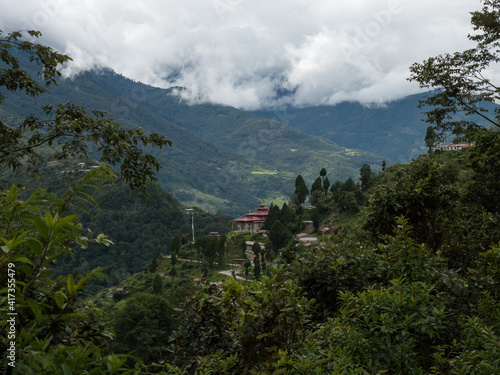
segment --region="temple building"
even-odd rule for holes
[[[264,205],[266,204],[260,204],[259,208],[257,208],[257,212],[249,213],[244,218],[234,219],[238,226],[237,231],[242,232],[258,233],[267,217],[269,208]]]

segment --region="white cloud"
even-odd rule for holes
[[[118,0],[27,0],[20,3],[0,3],[0,26],[4,31],[31,28],[42,31],[47,42],[73,57],[72,72],[89,69],[94,66],[107,66],[128,77],[162,87],[177,85],[190,89],[183,94],[195,98],[204,97],[216,102],[249,109],[285,102],[297,105],[333,104],[345,100],[355,100],[365,103],[393,100],[415,92],[419,89],[406,81],[411,63],[442,53],[467,48],[467,35],[470,30],[470,12],[479,8],[479,2],[468,0],[420,0],[360,0],[342,3],[323,0],[314,1],[298,0],[251,1],[235,0],[146,1]],[[290,94],[278,99],[277,90]]]

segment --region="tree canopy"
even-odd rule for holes
[[[427,59],[422,63],[415,63],[410,67],[411,75],[408,80],[418,82],[421,88],[427,88],[435,90],[434,94],[421,101],[419,107],[431,106],[433,108],[427,112],[427,122],[434,124],[438,132],[438,139],[443,140],[450,132],[459,140],[472,140],[479,127],[478,123],[467,116],[474,115],[486,125],[496,129],[500,129],[500,110],[488,108],[487,104],[497,102],[500,98],[500,87],[496,81],[492,67],[500,61],[500,0],[484,0],[483,9],[471,13],[471,22],[475,33],[468,35],[469,40],[476,43],[474,47],[464,51],[441,55]]]
[[[112,354],[106,357],[101,350],[115,335],[104,326],[103,311],[82,300],[83,290],[89,281],[106,279],[101,267],[82,274],[77,272],[54,278],[54,265],[59,258],[79,247],[87,248],[91,244],[110,247],[113,243],[102,234],[96,236],[89,230],[85,233],[77,215],[69,214],[66,209],[79,191],[90,204],[95,202],[91,194],[82,189],[93,180],[104,182],[111,179],[113,174],[109,167],[103,166],[89,171],[70,188],[63,200],[43,190],[37,190],[25,202],[19,197],[23,189],[15,185],[0,193],[0,265],[2,269],[0,280],[2,287],[9,278],[9,288],[2,288],[2,302],[7,300],[4,294],[9,293],[11,302],[9,311],[15,311],[14,337],[1,336],[0,348],[3,353],[14,345],[15,360],[8,364],[3,361],[0,366],[1,373],[13,373],[34,374],[85,373],[123,373],[132,372],[123,366],[127,360],[134,361],[131,357]],[[46,118],[40,119],[33,115],[28,116],[21,125],[7,124],[0,120],[0,166],[15,169],[34,166],[48,155],[57,159],[89,156],[98,150],[101,163],[111,166],[119,165],[122,178],[134,189],[144,189],[147,183],[155,181],[160,165],[156,158],[141,149],[145,146],[160,147],[172,143],[162,135],[146,134],[141,128],[127,129],[100,111],[93,111],[90,116],[84,108],[67,102],[44,107],[43,113]],[[59,65],[70,60],[68,56],[62,55],[46,46],[24,40],[21,31],[5,35],[0,31],[0,105],[9,91],[24,91],[27,95],[36,96],[47,93],[47,87],[56,84],[56,79],[60,76]],[[38,77],[32,77],[25,65],[39,67]],[[24,34],[36,39],[42,35],[36,31],[28,31]],[[3,331],[8,325],[4,319],[0,324]],[[7,311],[6,304],[1,303],[2,314]]]
[[[142,147],[147,146],[162,148],[173,143],[164,136],[154,133],[148,134],[140,127],[128,129],[111,118],[105,117],[105,112],[93,110],[89,114],[85,108],[67,102],[48,105],[43,108],[44,119],[33,115],[28,116],[20,126],[5,124],[0,119],[0,163],[14,170],[24,166],[32,167],[35,163],[44,159],[43,154],[40,150],[43,145],[55,146],[52,158],[63,159],[76,156],[87,157],[93,152],[93,147],[97,150],[100,162],[113,166],[119,165],[121,177],[134,189],[141,189],[148,183],[156,181],[156,173],[162,167],[155,157],[143,151]],[[58,65],[70,61],[70,56],[63,55],[44,45],[24,40],[22,32],[14,32],[5,35],[0,29],[0,86],[9,91],[21,90],[32,96],[37,96],[47,92],[47,87],[58,83],[56,79],[61,76]],[[25,64],[34,64],[39,68],[38,79],[29,75]],[[33,38],[39,38],[42,34],[37,31],[27,31],[27,35]],[[0,94],[0,105],[5,98],[4,94]]]

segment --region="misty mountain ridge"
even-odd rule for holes
[[[398,130],[398,121],[385,121],[394,117],[389,113],[379,119],[373,117],[380,109],[367,109],[352,103],[341,104],[334,107],[318,107],[287,110],[285,118],[276,118],[274,112],[258,111],[250,113],[229,106],[207,103],[191,104],[179,95],[183,88],[177,87],[162,89],[135,82],[106,68],[81,73],[69,79],[61,80],[57,87],[51,87],[49,93],[37,98],[31,98],[21,93],[10,94],[0,110],[7,123],[15,126],[27,115],[40,112],[44,104],[66,101],[85,106],[89,110],[102,110],[126,126],[140,126],[147,131],[164,134],[174,142],[172,147],[153,151],[164,168],[157,177],[159,184],[186,205],[240,216],[262,201],[286,200],[293,194],[295,176],[302,174],[309,186],[317,176],[321,168],[326,167],[331,182],[352,177],[357,181],[360,167],[365,163],[378,170],[384,159],[389,163],[399,160],[393,150],[399,142],[411,142],[419,153],[425,152],[423,136],[417,136],[406,127],[398,135],[407,135],[400,140],[393,136],[385,143],[381,122]],[[379,133],[379,137],[367,136],[378,141],[370,148],[364,141],[363,131],[367,133]],[[352,136],[339,136],[338,124],[347,124],[343,132]],[[337,119],[334,123],[320,119]],[[388,105],[394,111],[399,107]],[[414,120],[408,115],[407,123]],[[361,142],[354,142],[357,136]],[[370,126],[379,128],[374,131]],[[419,150],[417,138],[421,145]]]

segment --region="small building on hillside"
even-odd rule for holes
[[[318,231],[318,233],[325,235],[326,234],[331,234],[337,232],[341,226],[335,225],[334,226],[321,228]]]
[[[309,246],[317,242],[318,240],[318,238],[310,234],[306,233],[301,233],[296,236],[299,241],[300,242],[306,246]]]
[[[246,214],[246,217],[242,218],[234,219],[238,226],[237,231],[240,232],[250,232],[251,234],[258,233],[267,217],[269,208],[264,205],[266,204],[260,204],[260,205],[256,212]]]
[[[304,230],[305,232],[310,234],[311,233],[314,231],[314,225],[313,221],[309,220],[310,221],[303,221]]]
[[[247,251],[252,251],[253,246],[255,242],[253,241],[246,241],[246,247]],[[265,245],[263,243],[259,243],[261,250],[265,251]]]
[[[460,151],[465,150],[474,145],[475,144],[467,143],[464,143],[460,144],[448,144],[438,145],[431,148],[432,151]]]

